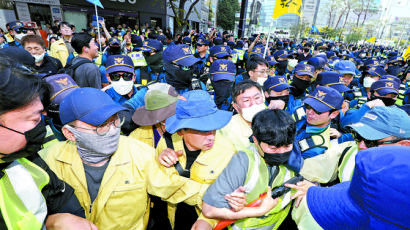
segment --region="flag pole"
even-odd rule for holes
[[[271,22],[269,27],[268,38],[267,37],[264,53],[263,58],[266,58],[266,56],[268,48],[270,37],[270,36],[272,29],[273,23],[273,19],[272,22]]]
[[[96,15],[97,21],[97,28],[98,34],[99,48],[100,52],[102,52],[101,41],[100,30],[99,26],[100,28],[99,24],[100,25],[98,16],[97,5],[95,4],[94,3]]]

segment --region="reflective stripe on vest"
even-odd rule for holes
[[[142,52],[143,51],[136,52],[138,51],[134,51],[130,53],[128,53],[129,58],[130,56],[134,64],[134,67],[142,67],[147,66],[147,64]]]
[[[341,164],[339,168],[339,179],[341,182],[350,181],[352,177],[354,171],[355,165],[355,157],[358,152],[358,147],[357,145],[353,145],[348,151],[344,157]]]
[[[306,112],[304,108],[302,107],[300,107],[295,110],[295,111],[292,115],[292,116],[296,123],[300,121],[306,114]]]
[[[49,178],[46,172],[36,165],[23,158],[12,163],[4,170],[5,174],[0,181],[0,207],[3,218],[8,228],[12,230],[17,229],[25,229],[32,230],[45,229],[43,223],[47,214],[47,208],[46,203],[42,195],[41,190],[49,182]]]
[[[244,50],[234,49],[234,51],[236,51],[238,55],[239,60],[242,61],[243,61],[245,52]]]
[[[330,125],[328,128],[321,133],[310,136],[298,141],[300,148],[302,153],[310,149],[318,147],[328,149],[330,146],[330,142],[329,138],[324,138],[329,136]]]

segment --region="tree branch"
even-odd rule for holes
[[[187,21],[189,16],[191,12],[194,7],[200,0],[195,0],[191,5],[189,8],[188,12],[186,13],[185,18],[184,20]]]

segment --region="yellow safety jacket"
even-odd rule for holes
[[[190,178],[193,180],[205,185],[207,187],[215,181],[219,175],[229,162],[236,151],[234,147],[229,140],[217,133],[215,139],[214,146],[209,150],[201,152],[190,168]],[[184,170],[186,166],[186,154],[184,149],[182,137],[176,133],[171,136],[175,151],[183,150],[183,155],[178,158],[178,160]],[[172,226],[174,226],[175,220],[176,204],[168,203],[168,215]],[[155,151],[156,153],[156,159],[161,153],[167,146],[164,138],[161,138]],[[161,169],[165,171],[168,174],[172,174],[179,175],[175,167],[167,168],[161,165]],[[201,214],[201,206],[198,205],[195,207],[198,214]],[[217,220],[207,221],[210,222]]]
[[[279,165],[279,172],[273,181],[272,185],[269,185],[269,173],[268,168],[264,160],[260,155],[254,145],[252,145],[247,149],[243,151],[247,154],[249,160],[247,176],[244,187],[245,187],[247,193],[246,200],[249,203],[259,198],[260,194],[267,192],[267,187],[269,186],[274,187],[283,185],[283,183],[293,177],[294,177],[294,172],[288,169],[284,165]],[[242,229],[277,229],[286,217],[289,212],[291,205],[287,205],[291,202],[290,198],[291,194],[287,193],[280,197],[276,206],[265,215],[255,218],[247,218],[236,221],[229,229],[237,230]]]
[[[353,143],[349,149],[346,148],[345,151],[342,161],[339,167],[338,177],[340,181],[341,182],[350,181],[353,175],[354,170],[355,166],[355,158],[359,150],[357,144]]]
[[[6,225],[9,230],[37,230],[42,229],[47,212],[47,208],[45,200],[41,193],[42,188],[49,183],[49,177],[47,173],[38,166],[22,157],[9,165],[9,166],[2,170],[5,174],[0,180],[0,210]],[[13,176],[18,176],[18,178],[13,178]]]
[[[50,48],[50,53],[49,51],[50,56],[51,56],[60,60],[63,66],[65,66],[66,65],[69,54],[68,50],[66,46],[63,38],[62,38],[52,43],[52,44]]]
[[[238,56],[238,58],[241,62],[242,61],[244,60],[244,56],[245,52],[244,50],[236,49],[233,50],[236,51]]]
[[[100,229],[144,229],[144,215],[148,207],[148,193],[162,198],[172,203],[176,203],[185,202],[191,205],[196,205],[202,203],[201,198],[206,188],[196,182],[177,175],[168,175],[158,168],[158,164],[154,157],[154,149],[143,143],[132,138],[121,136],[119,142],[118,148],[111,158],[109,162],[101,183],[99,192],[93,203],[91,202],[82,161],[77,151],[76,144],[70,141],[60,142],[41,151],[40,154],[58,177],[72,186],[75,190],[75,194],[85,210],[86,218],[95,224]]]
[[[144,126],[136,129],[130,133],[129,137],[134,138],[152,147],[153,148],[155,148],[155,142],[154,137],[153,130],[152,126]]]
[[[242,118],[240,114],[233,115],[230,121],[226,126],[216,132],[222,133],[221,134],[232,142],[237,150],[243,150],[247,148],[251,143],[248,138],[252,135],[252,131],[251,128],[247,122]]]

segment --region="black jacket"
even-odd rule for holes
[[[56,74],[59,70],[63,68],[61,61],[53,57],[46,55],[45,55],[43,59],[43,61],[40,66],[35,66],[35,70],[39,73],[48,75],[52,74]]]

